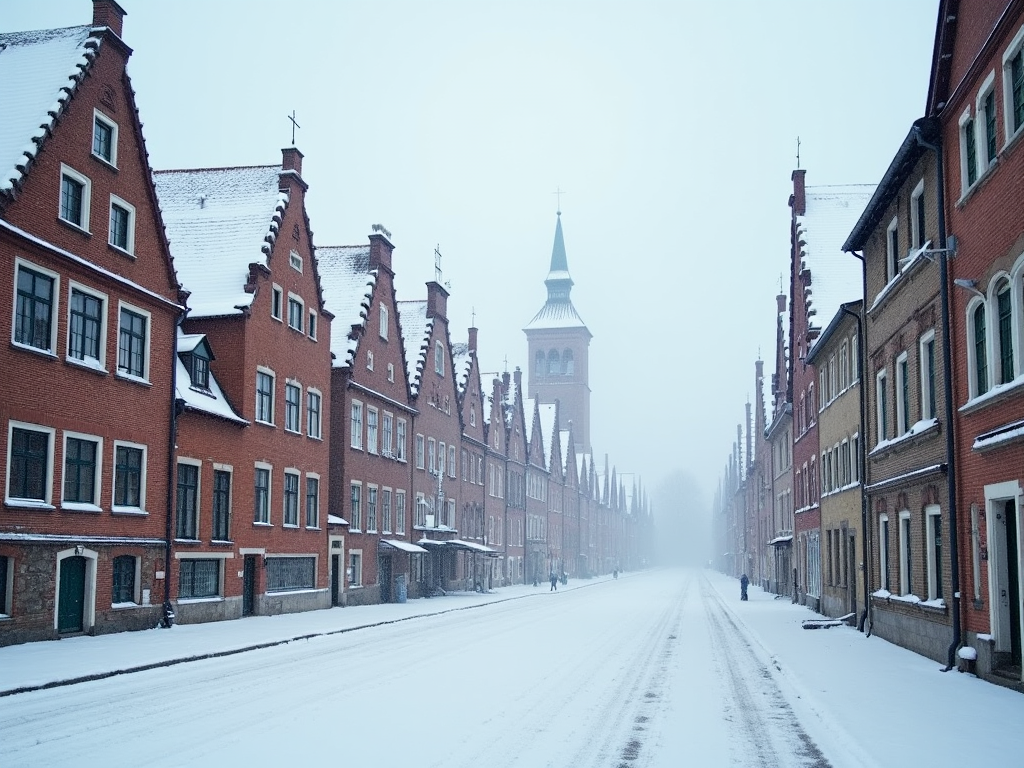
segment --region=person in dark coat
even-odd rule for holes
[[[749,579],[745,573],[740,576],[741,592],[741,601],[748,601],[748,596],[747,589],[748,591]]]
[[[549,591],[557,591],[558,576],[553,570],[550,574],[550,578],[551,588]]]

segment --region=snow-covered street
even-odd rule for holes
[[[387,766],[767,766],[1004,765],[1024,752],[1024,736],[1016,725],[1024,716],[1024,697],[957,672],[941,673],[939,664],[845,627],[805,632],[799,623],[815,614],[752,588],[750,602],[740,603],[737,582],[712,572],[662,570],[573,583],[553,594],[547,586],[506,588],[489,595],[458,595],[391,606],[372,606],[0,648],[0,691],[299,637],[305,638],[260,649],[0,697],[0,764],[7,767],[77,765],[154,766],[264,764]],[[957,732],[993,734],[984,747],[957,738]]]

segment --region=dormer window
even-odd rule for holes
[[[209,389],[209,361],[206,357],[199,353],[193,353],[191,364],[191,377],[193,386],[198,388]]]

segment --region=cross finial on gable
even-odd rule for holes
[[[561,212],[560,207],[561,209],[560,202],[560,195],[564,193],[558,186],[555,193],[557,197],[557,206],[556,215],[560,216]]]
[[[801,143],[798,135],[796,141],[797,146],[796,161],[796,168],[799,169],[800,167],[800,145]]]
[[[295,132],[296,128],[301,128],[301,126],[297,123],[295,109],[290,116],[286,116],[288,120],[293,124],[291,129],[292,133],[292,138],[291,142],[294,147],[295,143]]]

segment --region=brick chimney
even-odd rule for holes
[[[378,225],[374,225],[374,230],[369,237],[370,245],[370,268],[375,269],[382,267],[393,274],[392,263],[392,258],[394,247],[388,236],[388,232]]]
[[[787,297],[785,293],[781,293],[776,296],[777,302],[777,310],[779,314],[786,312],[787,301]]]
[[[797,169],[792,172],[791,179],[793,183],[793,193],[790,199],[790,205],[793,209],[794,216],[802,216],[806,214],[805,179],[806,169]]]
[[[113,31],[118,37],[122,37],[123,19],[127,12],[114,0],[93,0],[93,18],[92,23],[94,27],[107,27]]]
[[[431,281],[427,283],[427,317],[438,317],[446,321],[447,299],[450,295],[446,289],[439,283],[435,281]]]
[[[517,388],[521,393],[522,389],[522,372],[520,367],[517,365],[513,373],[513,379]]]
[[[302,168],[302,162],[303,154],[295,146],[282,148],[282,169],[286,171],[293,170],[301,176]]]
[[[478,328],[472,327],[468,329],[469,338],[468,343],[469,351],[475,354],[477,350]]]

